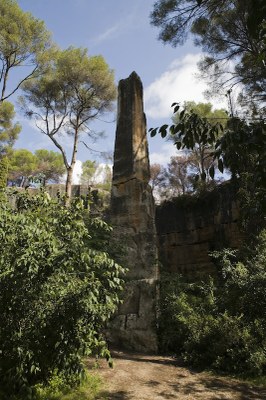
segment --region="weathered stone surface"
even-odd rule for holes
[[[119,82],[119,88],[117,124],[115,147],[115,162],[113,170],[113,180],[114,184],[130,179],[136,178],[148,184],[150,178],[149,173],[149,166],[148,149],[146,131],[146,118],[143,109],[143,90],[141,81],[137,74],[133,72],[130,77]]]
[[[159,258],[165,270],[169,272],[177,272],[192,279],[201,278],[209,274],[215,273],[215,267],[210,257],[209,253],[215,250],[219,250],[224,247],[239,248],[243,238],[239,230],[238,223],[239,213],[234,189],[228,184],[224,184],[213,192],[208,193],[204,197],[181,203],[177,201],[166,202],[156,209],[156,223],[158,238]]]
[[[155,223],[155,211],[153,199],[148,182],[150,177],[147,139],[146,134],[146,121],[143,109],[143,93],[142,84],[138,75],[134,72],[126,79],[119,82],[118,113],[114,159],[111,205],[111,223],[114,229],[113,240],[122,245],[124,254],[120,261],[128,270],[126,277],[126,287],[124,293],[124,301],[110,325],[110,342],[126,348],[141,351],[152,352],[157,351],[156,320],[158,271]]]

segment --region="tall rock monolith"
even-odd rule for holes
[[[149,184],[150,174],[146,128],[146,119],[143,109],[143,90],[141,80],[134,71],[128,78],[120,81],[118,89],[118,110],[113,173],[111,204],[111,223],[113,227],[113,240],[121,246],[121,257],[120,261],[128,270],[125,279],[125,286],[123,302],[111,323],[110,342],[125,348],[138,351],[157,352],[156,320],[158,293],[158,268],[155,223],[155,210],[153,198]]]

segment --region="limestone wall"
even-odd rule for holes
[[[156,224],[158,239],[159,258],[163,269],[169,272],[178,272],[193,279],[199,277],[215,272],[214,265],[208,253],[226,247],[239,248],[242,238],[238,225],[239,212],[236,200],[236,194],[234,189],[228,184],[223,184],[218,188],[211,192],[199,198],[188,198],[184,202],[181,197],[172,201],[168,201],[157,207],[156,212]]]

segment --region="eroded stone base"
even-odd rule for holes
[[[149,353],[157,353],[158,347],[156,330],[156,322],[157,304],[156,300],[158,296],[158,282],[155,280],[144,279],[136,281],[136,280],[127,282],[125,286],[124,295],[124,301],[120,306],[117,313],[110,323],[108,333],[108,340],[110,344],[116,347],[137,351]]]

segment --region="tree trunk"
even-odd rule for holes
[[[67,169],[67,174],[66,187],[65,191],[66,195],[65,205],[68,207],[70,205],[71,199],[72,186],[73,174],[73,170],[74,166],[72,165],[70,165]]]
[[[68,168],[67,167],[67,172],[66,191],[66,196],[65,205],[68,207],[70,205],[71,199],[71,193],[73,177],[73,173],[76,162],[77,148],[78,138],[78,123],[77,125],[75,128],[74,142],[72,156],[71,162]],[[78,122],[78,120],[77,119],[77,124]]]
[[[7,68],[4,74],[3,84],[2,88],[1,97],[0,101],[3,102],[4,100],[6,87],[8,76],[8,68]]]

